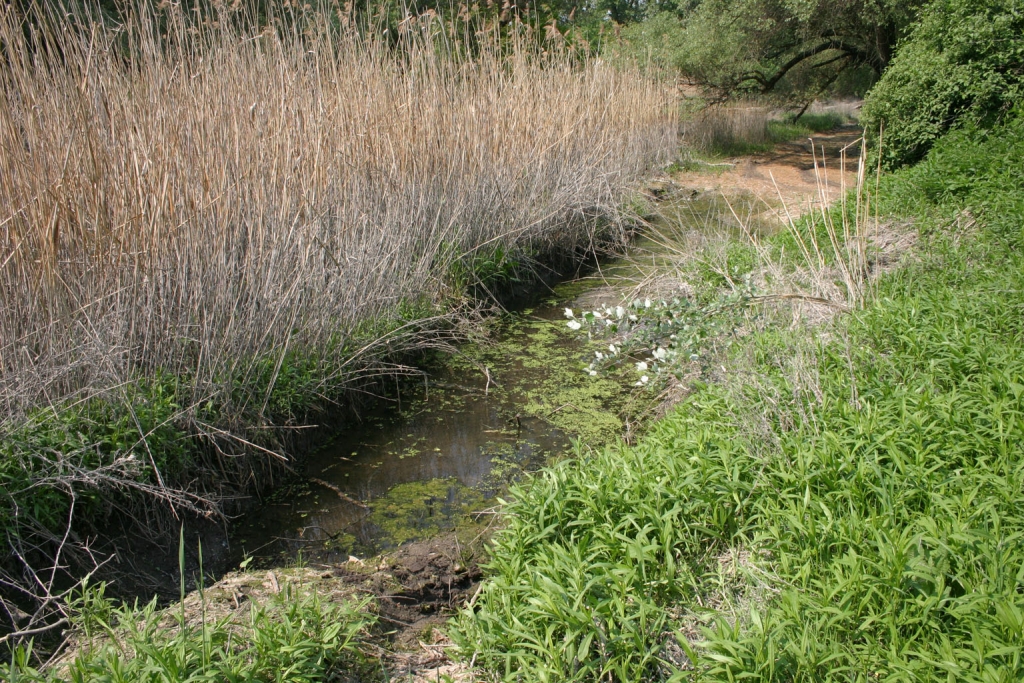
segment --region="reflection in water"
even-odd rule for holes
[[[636,378],[629,372],[633,366],[595,378],[580,370],[593,360],[595,348],[565,326],[564,306],[595,308],[601,303],[616,304],[653,273],[665,271],[689,239],[736,229],[737,204],[728,211],[720,198],[702,195],[695,199],[689,196],[668,206],[649,237],[635,241],[629,258],[604,264],[595,278],[561,284],[541,309],[524,311],[505,320],[489,345],[467,347],[421,385],[406,388],[390,407],[367,416],[363,425],[345,432],[325,448],[305,458],[304,479],[278,490],[265,506],[251,514],[234,528],[232,550],[239,561],[245,552],[267,562],[293,557],[298,553],[343,562],[349,554],[366,555],[471,522],[471,512],[493,505],[488,501],[517,476],[555,460],[570,447],[570,434],[595,445],[619,438],[623,427],[621,416]],[[743,216],[755,217],[749,207]],[[761,228],[755,220],[747,226]]]
[[[586,351],[583,343],[568,332],[559,308],[549,307],[514,319],[498,333],[498,344],[474,351],[474,359],[455,358],[425,384],[407,388],[389,408],[367,416],[361,426],[348,431],[304,461],[304,480],[281,489],[260,509],[248,516],[234,531],[234,549],[269,561],[299,552],[342,561],[351,553],[370,553],[453,527],[470,512],[491,505],[488,501],[506,486],[510,478],[548,463],[571,446],[568,435],[544,419],[523,413],[528,393],[550,379],[554,363],[576,373]],[[488,368],[490,382],[479,368]]]

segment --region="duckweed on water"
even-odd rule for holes
[[[571,333],[560,320],[520,319],[510,326],[501,343],[478,350],[478,362],[492,366],[508,365],[507,373],[519,371],[536,373],[537,377],[529,388],[512,397],[522,415],[528,415],[545,421],[562,431],[588,444],[599,445],[612,442],[623,433],[623,416],[630,397],[628,375],[611,372],[600,378],[591,377],[582,371],[586,364],[591,344]],[[511,364],[507,359],[515,359]]]
[[[426,481],[409,482],[392,487],[384,497],[374,502],[369,521],[379,528],[392,544],[397,545],[410,541],[423,539],[472,524],[470,514],[483,506],[483,495],[472,488],[464,486],[453,479],[434,479]]]
[[[367,428],[347,436],[309,462],[309,473],[325,479],[294,487],[278,497],[257,526],[244,534],[254,542],[245,547],[270,547],[264,552],[277,558],[316,547],[337,555],[372,553],[453,529],[478,535],[470,512],[494,505],[488,501],[528,473],[555,462],[570,449],[572,438],[594,447],[613,442],[622,436],[627,418],[631,418],[633,368],[611,369],[595,377],[584,371],[599,344],[567,329],[558,309],[541,307],[493,319],[492,343],[462,347],[431,370],[428,383],[408,383],[395,398],[397,411],[382,412],[367,420]],[[556,296],[568,297],[593,289],[598,280],[590,279],[559,287]],[[369,512],[351,501],[368,503]]]

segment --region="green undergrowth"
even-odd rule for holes
[[[114,601],[107,597],[104,584],[91,586],[84,582],[67,606],[73,629],[71,653],[43,671],[33,666],[31,644],[13,649],[7,662],[0,662],[0,679],[12,683],[183,683],[253,681],[280,683],[306,683],[341,680],[375,680],[380,669],[366,645],[377,620],[370,600],[364,597],[321,595],[315,585],[289,582],[282,572],[281,585],[262,597],[249,596],[248,604],[237,610],[238,599],[247,600],[244,593],[233,597],[236,609],[224,609],[224,600],[211,600],[201,585],[197,596],[185,597],[183,579],[181,602],[166,608],[158,607],[156,598],[144,606]]]
[[[165,487],[199,493],[260,487],[254,472],[273,471],[277,462],[250,463],[263,458],[264,450],[281,451],[289,428],[312,424],[328,412],[368,394],[385,393],[381,380],[397,367],[424,362],[433,338],[447,335],[467,300],[492,301],[536,280],[536,261],[542,258],[534,248],[487,245],[455,257],[463,249],[454,243],[441,255],[448,265],[438,297],[401,301],[384,313],[359,322],[321,349],[311,350],[302,343],[302,330],[293,330],[294,339],[287,347],[256,358],[239,358],[226,377],[200,378],[147,369],[107,392],[49,405],[0,425],[0,523],[30,541],[37,531],[50,538],[62,538],[73,507],[73,533],[91,536],[104,527],[114,510],[154,504],[147,491]]]
[[[817,328],[779,324],[753,332],[731,346],[724,381],[699,385],[635,447],[610,447],[562,462],[513,490],[505,512],[506,529],[496,536],[487,582],[477,601],[454,622],[451,634],[465,655],[509,680],[906,681],[1017,681],[1024,678],[1024,332],[1024,180],[1018,170],[1024,157],[1024,120],[1019,115],[991,133],[960,131],[943,139],[922,164],[884,179],[883,206],[897,219],[915,218],[919,231],[918,249],[900,268],[881,277],[864,309]]]
[[[139,376],[108,392],[35,410],[16,423],[0,424],[0,523],[17,533],[37,525],[61,538],[73,503],[76,533],[92,534],[105,523],[108,514],[129,495],[144,497],[144,486],[186,486],[208,475],[203,471],[212,446],[210,435],[235,433],[245,440],[229,439],[213,448],[226,448],[235,456],[246,454],[245,442],[272,449],[278,448],[280,434],[266,426],[306,425],[355,386],[366,385],[361,368],[409,351],[399,343],[391,350],[384,344],[367,354],[365,348],[440,312],[425,302],[404,302],[388,317],[364,322],[347,337],[321,353],[310,353],[299,346],[284,353],[237,363],[238,376],[218,379],[215,384],[229,388],[201,399],[195,378],[156,372],[149,376]],[[226,480],[212,483],[210,487],[239,485]]]

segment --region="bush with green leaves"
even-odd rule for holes
[[[1024,119],[1018,117],[990,133],[966,130],[949,136],[934,149],[925,164],[885,180],[885,206],[913,210],[921,225],[920,255],[878,282],[874,300],[815,339],[784,325],[753,334],[732,348],[743,378],[697,388],[636,447],[616,446],[562,463],[515,490],[505,511],[507,526],[496,538],[487,582],[475,604],[456,620],[453,637],[465,653],[509,680],[837,681],[969,681],[1003,683],[1024,679],[1024,425],[1024,255],[1024,203],[1019,168],[1024,156]]]
[[[1020,0],[935,0],[923,10],[920,20],[901,44],[891,64],[866,98],[861,119],[868,130],[876,132],[884,125],[883,160],[891,167],[918,161],[945,132],[965,122],[991,126],[1009,111],[1024,95],[1024,3]]]

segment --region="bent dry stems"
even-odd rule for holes
[[[541,54],[515,35],[503,49],[488,43],[469,57],[431,20],[394,50],[383,38],[319,18],[304,26],[245,34],[234,20],[196,22],[174,7],[157,12],[145,6],[114,31],[96,24],[83,31],[51,15],[32,17],[39,31],[22,31],[26,17],[10,6],[0,10],[0,40],[6,65],[0,83],[0,258],[0,400],[4,410],[1,476],[9,493],[1,507],[18,551],[4,578],[20,599],[53,606],[55,569],[40,585],[23,577],[63,564],[54,548],[69,552],[115,504],[149,526],[161,526],[159,498],[209,514],[237,488],[269,480],[278,469],[279,429],[307,423],[317,410],[395,370],[402,353],[450,338],[448,312],[462,301],[464,255],[498,247],[528,262],[591,245],[599,228],[617,229],[617,208],[632,181],[674,147],[675,123],[657,82],[552,51]]]

